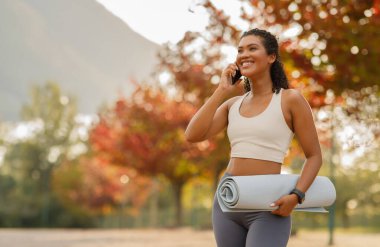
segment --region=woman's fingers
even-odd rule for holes
[[[236,64],[232,63],[230,64],[226,67],[226,71],[227,70],[231,72],[236,72],[234,71],[238,70],[238,66]]]
[[[239,68],[236,66],[237,65],[232,63],[228,65],[224,70],[222,74],[222,76],[224,76],[227,80],[228,78],[228,82],[231,78],[231,77],[235,76],[236,72],[236,70]]]
[[[233,74],[232,73],[233,77],[236,73],[236,69],[237,71],[239,69],[237,65],[233,63],[229,65],[229,68],[232,70]]]
[[[232,84],[232,77],[235,76],[236,72],[236,71],[238,68],[236,64],[235,63],[231,63],[227,65],[222,72],[221,77],[221,79],[219,83],[219,86],[222,88],[232,92],[234,90],[235,90],[237,84],[238,84],[242,81],[238,81],[237,83]]]

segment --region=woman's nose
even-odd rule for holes
[[[242,52],[237,55],[237,60],[240,59],[247,58],[248,56],[247,52],[242,51]]]

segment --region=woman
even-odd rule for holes
[[[317,175],[322,162],[320,146],[310,107],[308,103],[298,91],[289,88],[287,79],[280,61],[277,39],[267,31],[258,29],[253,29],[243,33],[239,43],[236,64],[230,64],[223,70],[218,87],[207,101],[192,118],[185,132],[186,139],[191,142],[198,142],[203,141],[215,135],[227,127],[227,132],[231,145],[230,160],[224,176],[234,176],[268,174],[281,174],[281,166],[291,140],[295,134],[304,152],[306,159],[304,166],[294,192],[290,192],[271,204],[273,211],[248,212],[222,212],[215,196],[213,207],[212,220],[215,237],[218,247],[241,247],[245,246],[270,247],[279,247],[286,246],[290,235],[291,227],[291,213],[298,203],[302,203],[305,193]],[[245,95],[225,99],[234,92],[241,81],[244,81]],[[240,80],[235,84],[230,83],[238,68],[245,78]]]

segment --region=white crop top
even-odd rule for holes
[[[230,157],[250,158],[273,161],[282,164],[287,151],[294,134],[287,125],[285,121],[281,107],[281,102],[282,88],[278,94],[273,93],[270,103],[263,112],[258,115],[251,117],[245,117],[241,115],[239,110],[243,100],[250,92],[243,95],[231,105],[228,115],[228,119],[227,134],[230,141],[231,149]]]

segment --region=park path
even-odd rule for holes
[[[96,229],[87,230],[57,229],[0,229],[0,247],[215,247],[214,239],[212,231],[198,231],[186,228],[172,230],[168,229],[119,229],[104,230]],[[335,247],[357,247],[361,246],[372,247],[380,247],[380,234],[335,233]],[[300,231],[296,236],[292,236],[287,247],[320,247],[327,246],[328,236],[327,232],[306,232]]]

